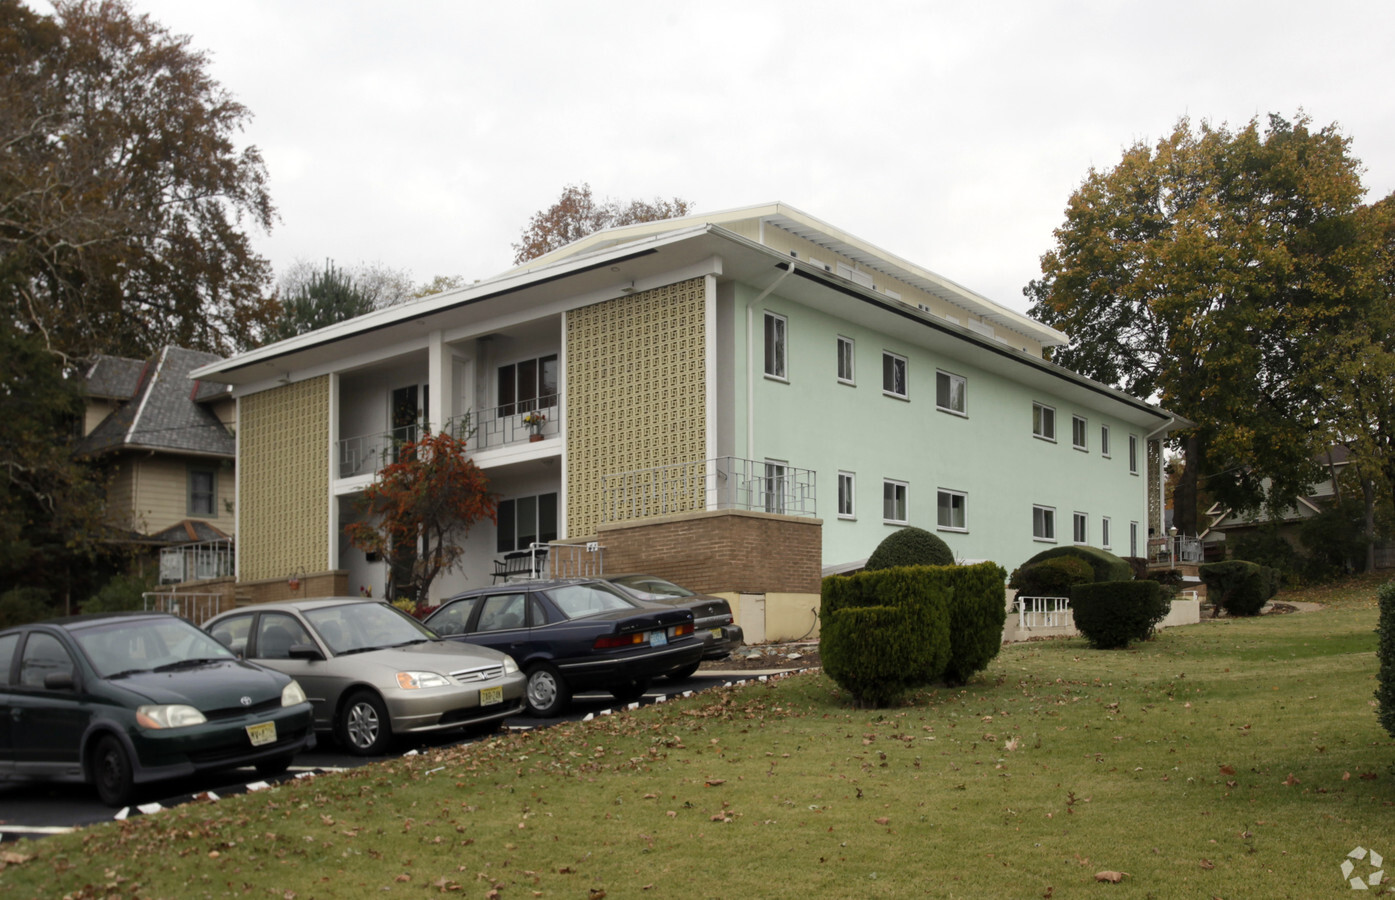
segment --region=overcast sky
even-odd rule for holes
[[[510,267],[514,243],[531,214],[554,203],[565,184],[588,182],[599,199],[682,197],[708,212],[778,199],[1020,311],[1070,195],[1091,167],[1110,169],[1134,141],[1156,142],[1182,117],[1240,126],[1256,115],[1307,113],[1318,126],[1336,122],[1352,140],[1372,201],[1395,190],[1395,2],[1366,2],[954,2],[516,2],[225,0],[131,0],[133,6],[210,54],[212,75],[255,114],[244,138],[264,152],[281,223],[256,243],[280,272],[298,259],[409,269],[419,282],[441,273],[483,279]]]

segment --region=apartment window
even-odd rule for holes
[[[787,318],[767,311],[764,315],[764,374],[769,377],[783,380],[787,380]]]
[[[855,519],[855,473],[839,471],[838,476],[838,510],[837,514],[840,519]]]
[[[837,340],[837,380],[842,383],[851,385],[855,383],[854,356],[854,343],[852,339],[840,336]]]
[[[884,521],[889,524],[905,524],[908,520],[908,485],[904,482],[889,480],[884,480],[883,486],[884,508]]]
[[[1132,557],[1138,557],[1138,542],[1139,522],[1130,522],[1130,550],[1129,555]]]
[[[1033,536],[1035,540],[1055,542],[1055,509],[1051,507],[1033,505]]]
[[[937,493],[937,525],[940,530],[967,531],[966,518],[966,511],[967,495],[959,491],[941,489]]]
[[[187,500],[188,516],[217,517],[217,474],[215,468],[189,468],[187,484],[188,492]]]
[[[1033,403],[1033,436],[1055,442],[1055,408],[1038,403]]]
[[[1088,544],[1088,518],[1086,513],[1076,511],[1073,515],[1073,542],[1080,545]]]
[[[1136,475],[1139,473],[1138,462],[1138,440],[1137,435],[1129,434],[1129,451],[1128,455],[1129,461],[1129,469],[1130,473]]]
[[[1087,432],[1088,424],[1085,418],[1078,416],[1072,416],[1072,445],[1074,449],[1085,451],[1087,450]]]
[[[499,415],[506,416],[524,413],[556,405],[558,390],[558,355],[552,354],[540,358],[524,360],[499,367],[497,392]]]
[[[770,513],[785,514],[787,507],[787,499],[789,491],[787,462],[772,460],[766,460],[764,464],[765,479],[764,484],[764,501],[765,511]]]
[[[539,495],[514,498],[500,501],[497,507],[496,550],[500,553],[527,550],[532,543],[545,543],[558,539],[558,494],[553,492]]]
[[[937,371],[936,380],[936,400],[937,408],[944,411],[966,416],[966,388],[967,382],[965,377],[942,371]]]
[[[1108,517],[1102,517],[1101,522],[1101,547],[1104,549],[1111,549],[1111,519]]]
[[[1109,426],[1102,425],[1100,431],[1100,452],[1102,456],[1107,458],[1111,456],[1110,449],[1110,435]]]
[[[903,399],[907,399],[907,361],[905,357],[889,352],[883,352],[883,393]]]

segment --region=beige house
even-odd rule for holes
[[[147,361],[100,356],[86,374],[86,412],[79,454],[101,466],[109,478],[107,520],[126,535],[126,541],[160,550],[161,581],[181,582],[230,574],[236,523],[234,502],[236,497],[234,419],[237,408],[228,385],[190,380],[189,372],[222,359],[216,355],[167,346]]]

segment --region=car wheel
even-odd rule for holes
[[[643,678],[612,686],[609,690],[616,699],[625,702],[631,702],[639,700],[649,688],[649,679]]]
[[[264,778],[273,777],[284,773],[289,767],[294,756],[290,754],[287,754],[257,763],[255,767],[258,774]]]
[[[666,677],[671,680],[680,681],[690,678],[699,668],[701,660],[666,673]]]
[[[544,663],[535,666],[528,671],[526,694],[526,700],[529,712],[538,717],[550,717],[558,715],[569,703],[571,693],[570,689],[556,668]]]
[[[349,697],[342,710],[338,722],[338,737],[342,745],[351,753],[362,756],[381,755],[391,740],[391,726],[384,703],[376,694],[368,691],[359,691]]]
[[[101,801],[112,807],[120,807],[128,805],[133,793],[134,784],[130,759],[122,743],[115,737],[108,735],[99,739],[95,745],[91,766],[91,777]]]

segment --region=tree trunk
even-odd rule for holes
[[[1199,473],[1203,464],[1200,441],[1193,431],[1186,436],[1183,447],[1184,457],[1184,466],[1180,476],[1174,487],[1172,500],[1173,512],[1173,524],[1181,534],[1196,534],[1199,517],[1197,506]],[[1166,526],[1164,521],[1164,533],[1158,537],[1166,537]]]
[[[1376,539],[1375,522],[1376,488],[1373,479],[1361,478],[1364,511],[1363,532],[1365,539],[1365,556],[1363,572],[1368,573],[1375,571],[1375,547]]]

